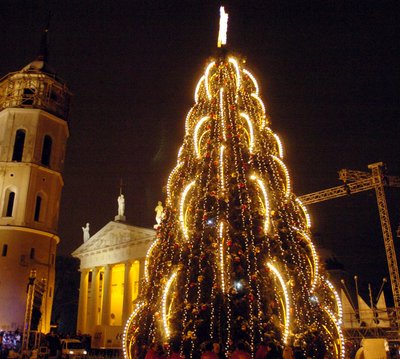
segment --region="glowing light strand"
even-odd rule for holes
[[[179,162],[176,167],[172,170],[168,178],[167,185],[167,203],[170,204],[171,204],[171,182],[175,174],[181,166],[182,164],[182,162]]]
[[[328,314],[336,328],[339,338],[340,354],[340,358],[343,359],[345,358],[345,342],[342,330],[341,328],[341,324],[336,320],[335,316],[328,308],[324,307],[323,306],[324,311]],[[326,327],[324,326],[325,329],[332,338],[333,340],[333,337]]]
[[[299,198],[296,198],[295,202],[296,201],[303,212],[306,220],[306,224],[307,228],[311,228],[311,218],[306,208]]]
[[[177,157],[178,159],[178,164],[182,162],[180,159],[181,156],[183,152],[183,147],[185,146],[183,145],[179,148]]]
[[[226,133],[225,124],[225,120],[224,115],[225,117],[224,111],[224,107],[223,96],[224,90],[222,87],[220,90],[220,115],[222,127],[222,132],[224,141],[226,141]]]
[[[147,252],[145,261],[144,266],[144,271],[145,281],[148,282],[149,282],[149,279],[148,266],[151,254],[154,248],[158,243],[159,242],[159,238],[157,238],[151,245],[148,250]]]
[[[220,262],[221,282],[221,288],[223,293],[225,293],[225,283],[224,264],[224,254],[223,237],[224,229],[223,222],[221,222],[220,225],[220,229],[219,233],[220,241],[219,247],[220,255]]]
[[[127,346],[128,344],[127,340],[128,338],[128,331],[131,325],[133,320],[136,316],[139,311],[143,306],[144,304],[143,302],[139,302],[131,314],[126,323],[124,328],[122,340],[123,344],[123,354],[125,359],[131,359],[130,350],[129,352]]]
[[[291,192],[291,188],[289,172],[288,172],[287,168],[283,162],[277,157],[273,155],[272,156],[272,157],[279,165],[283,171],[285,175],[286,184],[286,188],[285,195],[286,193],[286,198],[288,198]]]
[[[253,175],[249,178],[256,181],[261,189],[262,193],[263,193],[264,199],[265,216],[264,229],[265,233],[267,233],[269,229],[270,224],[269,213],[269,204],[268,195],[264,184],[263,181],[256,176],[254,175]]]
[[[201,85],[204,81],[205,80],[205,76],[203,75],[198,82],[196,87],[195,92],[194,99],[195,103],[198,103],[199,97],[199,92]]]
[[[198,142],[198,132],[200,128],[206,120],[207,121],[210,117],[208,116],[204,116],[206,117],[201,118],[196,125],[194,131],[194,142],[195,152],[198,158],[201,156],[200,149],[200,145]]]
[[[211,92],[209,86],[209,74],[211,67],[213,67],[215,64],[215,62],[212,62],[207,66],[204,77],[205,79],[205,86],[208,99],[211,100],[212,97]]]
[[[278,278],[284,293],[285,299],[285,321],[284,325],[283,342],[285,344],[289,343],[288,342],[290,323],[291,318],[290,317],[290,303],[289,294],[285,281],[278,270],[269,262],[268,261],[267,265],[273,272],[277,277]]]
[[[180,220],[182,229],[185,239],[188,239],[188,235],[185,220],[184,211],[184,207],[186,196],[188,192],[195,183],[195,181],[192,181],[191,183],[187,185],[183,192],[180,203]]]
[[[225,147],[223,144],[220,148],[220,159],[219,163],[220,171],[220,185],[223,192],[225,188],[224,171],[224,151]]]
[[[267,123],[265,116],[266,112],[265,106],[263,102],[256,93],[252,93],[251,96],[252,97],[257,100],[257,101],[260,105],[262,109],[262,118],[261,129],[265,128]]]
[[[254,98],[260,105],[261,106],[263,115],[265,115],[266,111],[266,110],[265,106],[263,102],[260,98],[256,93],[251,93],[251,95],[250,96]]]
[[[291,227],[296,231],[305,239],[311,250],[312,255],[314,264],[314,274],[312,279],[311,292],[313,292],[317,283],[319,274],[319,261],[317,253],[314,245],[309,236],[303,231],[296,227]]]
[[[279,137],[277,134],[274,134],[274,138],[275,137],[278,148],[278,149],[279,156],[282,160],[284,156],[283,155],[283,147]]]
[[[331,291],[333,293],[336,300],[337,310],[337,318],[336,320],[339,325],[341,325],[343,320],[343,310],[340,298],[332,283],[329,280],[325,279],[325,282]]]
[[[250,135],[249,144],[249,150],[251,154],[253,152],[254,140],[254,135],[253,126],[251,121],[249,117],[246,113],[242,112],[241,114],[240,112],[240,116],[246,120],[249,130]]]
[[[192,107],[187,114],[185,121],[185,134],[187,135],[189,131],[190,125],[190,123],[189,123],[191,115],[193,111],[194,107]]]
[[[253,83],[253,84],[255,88],[255,92],[251,94],[253,97],[253,94],[257,96],[258,98],[259,91],[259,87],[257,82],[255,78],[248,70],[244,69],[242,71],[250,78]]]
[[[229,62],[233,64],[235,68],[236,74],[236,90],[237,92],[240,88],[241,82],[241,78],[240,73],[239,66],[236,60],[236,59],[232,58],[229,58]]]
[[[165,334],[168,340],[170,336],[170,332],[168,324],[167,305],[167,298],[170,287],[177,274],[178,273],[174,272],[169,279],[165,286],[163,294],[162,303],[162,311],[163,323]]]

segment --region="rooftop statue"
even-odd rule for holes
[[[83,239],[84,243],[90,238],[90,234],[89,232],[90,228],[89,227],[89,223],[86,223],[86,227],[82,227],[83,235]]]

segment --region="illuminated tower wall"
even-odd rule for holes
[[[43,55],[19,71],[8,74],[0,80],[0,272],[0,330],[22,330],[25,316],[28,278],[32,270],[36,271],[36,281],[45,280],[46,286],[41,308],[42,314],[38,329],[45,333],[49,331],[55,279],[55,263],[56,249],[60,239],[57,235],[60,203],[63,180],[61,173],[63,168],[67,138],[69,134],[67,119],[70,93],[65,85],[48,66]]]

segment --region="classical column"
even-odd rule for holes
[[[80,331],[82,333],[87,333],[87,323],[88,289],[88,281],[89,269],[82,269],[81,272],[79,296],[78,317],[77,322],[77,331]]]
[[[105,325],[109,325],[110,323],[110,318],[111,312],[110,314],[111,306],[111,285],[112,269],[111,265],[107,264],[104,268],[103,292],[102,318],[101,323],[101,324]]]
[[[125,262],[124,277],[124,293],[123,302],[122,321],[122,325],[124,326],[130,315],[132,310],[132,288],[131,271],[132,263],[130,262]]]
[[[144,271],[145,267],[145,258],[141,258],[140,260],[139,258],[139,285],[138,292],[140,293],[141,290],[144,282],[145,280],[145,275]]]
[[[96,266],[92,271],[91,292],[91,300],[90,302],[91,316],[89,324],[89,328],[92,329],[98,324],[98,307],[99,285],[99,270]]]

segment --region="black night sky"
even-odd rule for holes
[[[159,200],[165,201],[163,188],[176,160],[177,152],[183,140],[185,117],[193,103],[194,89],[208,59],[215,54],[220,1],[213,1],[29,0],[0,0],[0,33],[1,45],[0,76],[19,70],[36,57],[48,10],[52,13],[49,42],[49,62],[66,82],[73,94],[69,123],[70,131],[64,175],[64,185],[59,226],[59,254],[69,254],[82,243],[82,226],[90,221],[92,235],[116,216],[120,177],[123,178],[128,223],[150,228],[155,222],[154,208]],[[300,195],[339,185],[337,171],[343,168],[367,171],[368,163],[386,162],[388,175],[400,175],[400,142],[399,10],[397,1],[373,0],[298,1],[262,0],[256,1],[232,1],[224,3],[229,16],[228,49],[247,58],[247,67],[258,79],[262,98],[271,117],[272,127],[284,143],[285,162],[290,172],[295,194]],[[387,266],[374,191],[359,194],[310,206],[317,248],[328,248],[352,275],[357,274],[362,286],[371,281],[376,294],[383,276],[387,276]],[[394,233],[400,222],[400,187],[386,191]]]

